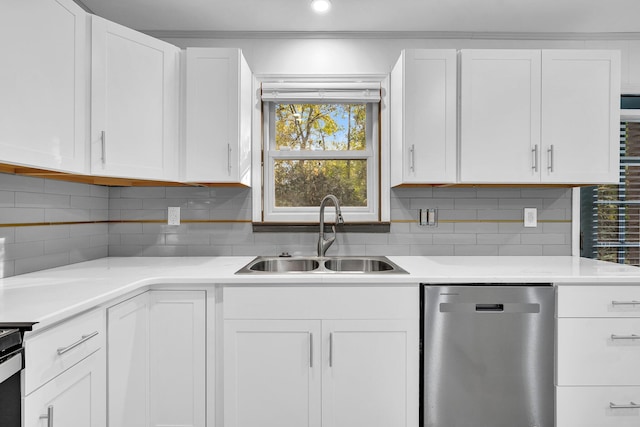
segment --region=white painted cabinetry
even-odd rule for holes
[[[184,180],[188,182],[227,183],[238,183],[250,186],[251,150],[252,84],[252,73],[240,49],[214,48],[187,48],[186,53],[186,91]]]
[[[145,293],[122,302],[108,309],[109,350],[107,360],[108,367],[109,425],[113,427],[125,427],[178,425],[188,427],[205,427],[205,389],[206,385],[205,352],[206,333],[205,306],[205,291],[162,291],[158,290]]]
[[[457,164],[456,150],[457,137],[457,50],[445,50],[407,49],[402,52],[391,73],[390,103],[391,119],[391,185],[437,183],[455,183],[457,178],[456,170]]]
[[[351,426],[355,427],[418,426],[419,334],[418,287],[305,287],[234,287],[224,289],[224,425],[229,427],[270,426]]]
[[[106,386],[104,316],[104,310],[95,310],[94,312],[69,320],[51,329],[38,333],[31,338],[28,333],[25,343],[25,364],[27,368],[24,372],[23,427],[41,427],[45,425],[72,427],[106,427]],[[52,418],[53,423],[48,424],[48,418]]]
[[[159,40],[96,16],[92,16],[91,95],[91,174],[96,175],[137,179],[178,180],[179,151],[179,48]]]
[[[87,173],[86,151],[88,106],[88,15],[71,0],[5,0],[0,15],[0,43],[3,59],[0,71],[0,162],[74,173]]]
[[[620,57],[618,51],[514,50],[461,50],[461,90],[460,110],[459,183],[540,183],[547,184],[612,183],[618,180],[619,151],[618,146],[620,79]]]
[[[618,183],[619,175],[620,69],[620,56],[619,51],[542,50],[542,116],[541,147],[542,181],[557,183]]]
[[[462,50],[461,54],[460,85],[461,96],[460,115],[460,181],[483,183],[540,183],[539,169],[541,80],[540,51],[532,50]]]
[[[557,392],[556,427],[627,427],[640,425],[640,369],[637,364],[640,357],[640,286],[598,285],[559,285],[557,308]]]

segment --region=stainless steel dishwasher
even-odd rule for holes
[[[483,285],[458,286],[444,285],[425,285],[422,289],[422,359],[422,402],[421,415],[423,427],[554,427],[554,335],[555,289],[550,285]]]

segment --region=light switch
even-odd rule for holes
[[[180,207],[168,207],[168,225],[180,225]]]
[[[524,208],[524,227],[530,228],[534,228],[537,227],[537,208]]]

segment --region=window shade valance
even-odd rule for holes
[[[327,83],[319,82],[262,82],[262,100],[276,102],[293,102],[344,103],[363,103],[380,102],[381,98],[381,88],[379,82],[331,82]]]

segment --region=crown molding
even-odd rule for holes
[[[468,39],[491,40],[575,40],[579,41],[586,40],[640,40],[640,32],[504,32],[469,32],[447,31],[179,31],[157,30],[139,30],[151,36],[162,39],[263,39]]]
[[[93,14],[95,13],[82,1],[80,0],[74,0],[75,3],[88,13]]]

